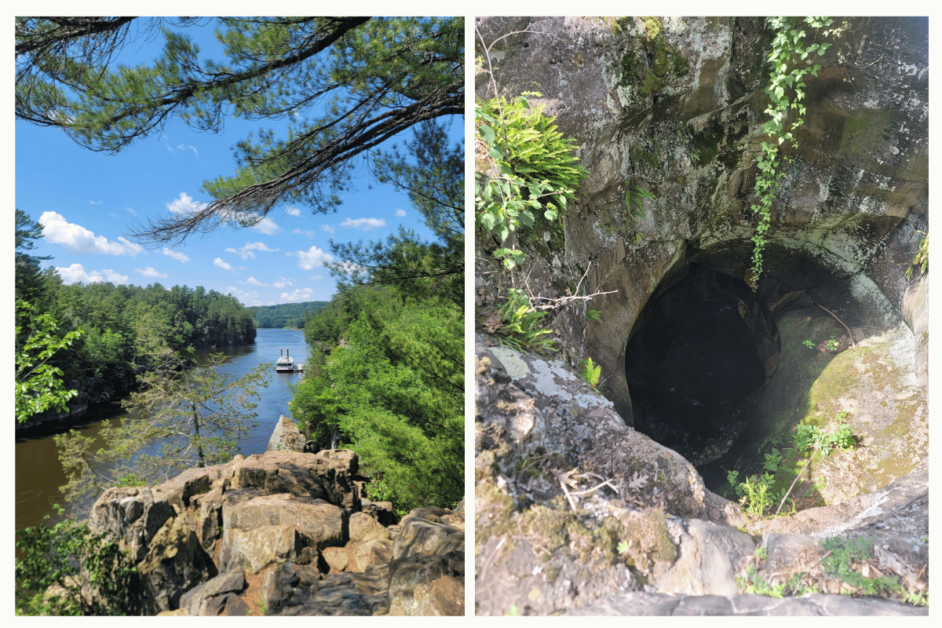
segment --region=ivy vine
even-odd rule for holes
[[[788,157],[782,154],[782,150],[790,146],[798,146],[793,133],[802,125],[806,109],[803,103],[806,85],[803,79],[809,73],[816,77],[821,67],[818,63],[810,66],[805,62],[810,55],[821,56],[831,45],[827,43],[806,43],[805,25],[814,29],[826,28],[834,22],[830,17],[768,17],[767,22],[774,35],[771,45],[769,83],[765,90],[772,101],[765,111],[769,118],[763,125],[764,131],[770,138],[768,142],[762,142],[762,151],[757,164],[759,171],[754,189],[759,201],[751,209],[760,217],[753,240],[754,246],[752,271],[754,287],[762,271],[762,254],[767,242],[766,235],[770,226],[772,204],[784,173],[781,165],[788,162]],[[796,114],[793,119],[790,114],[793,110]]]

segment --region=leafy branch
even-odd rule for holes
[[[793,133],[803,124],[806,107],[802,103],[805,96],[805,86],[804,77],[809,73],[816,77],[821,67],[818,63],[810,67],[804,63],[810,55],[822,55],[831,45],[827,43],[805,43],[806,32],[803,23],[815,29],[827,28],[834,21],[825,17],[768,17],[768,24],[774,33],[769,61],[771,68],[769,75],[769,83],[765,90],[772,101],[764,112],[770,118],[762,125],[770,141],[761,143],[762,152],[757,161],[758,173],[754,189],[759,201],[750,208],[760,217],[752,240],[754,244],[752,274],[757,282],[763,268],[762,253],[767,242],[766,235],[770,227],[772,205],[784,174],[781,166],[789,160],[780,152],[790,146],[798,146]],[[789,120],[792,110],[797,114],[793,120]]]

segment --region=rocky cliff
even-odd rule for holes
[[[266,454],[235,458],[229,464],[191,469],[156,487],[110,489],[95,502],[88,520],[93,531],[119,539],[122,547],[129,551],[137,569],[130,614],[157,615],[461,615],[464,611],[464,520],[463,503],[454,511],[433,507],[415,510],[396,523],[389,503],[374,503],[360,496],[357,454],[339,449],[310,454],[285,448],[300,438],[284,416]]]
[[[478,71],[477,98],[528,93],[577,144],[581,163],[590,172],[561,229],[543,222],[510,240],[528,255],[515,281],[535,296],[568,297],[585,274],[582,294],[605,293],[588,302],[570,301],[546,318],[562,349],[552,359],[510,351],[479,327],[476,348],[476,607],[480,614],[533,613],[772,614],[921,613],[896,594],[863,601],[827,595],[842,590],[864,596],[821,567],[824,539],[864,536],[872,546],[867,573],[893,575],[913,593],[927,590],[928,274],[904,275],[928,226],[928,32],[925,18],[836,18],[832,30],[814,36],[831,44],[817,77],[807,76],[806,114],[774,204],[761,277],[749,277],[757,218],[751,209],[763,132],[769,32],[757,18],[478,18],[478,55],[489,60]],[[797,425],[821,425],[841,415],[855,435],[856,447],[834,454],[807,472],[815,488],[798,502],[795,515],[752,521],[738,505],[715,494],[729,470],[760,470],[764,455],[789,442]],[[499,304],[512,279],[489,260],[496,242],[484,235],[476,243],[476,299],[481,321]],[[689,419],[725,385],[756,377],[758,387],[698,423]],[[667,390],[644,396],[664,381],[690,382],[707,381],[691,400]],[[649,191],[642,217],[631,217],[624,197],[630,185]],[[747,594],[772,591],[790,576],[801,583],[783,603]],[[597,392],[574,373],[589,356],[602,370]],[[707,372],[719,364],[754,364],[744,371]],[[696,321],[711,317],[736,322],[713,328]],[[693,346],[707,336],[709,352]]]

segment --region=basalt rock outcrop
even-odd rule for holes
[[[600,293],[589,302],[569,300],[544,320],[561,349],[552,359],[512,352],[479,327],[476,345],[476,613],[762,614],[921,613],[895,593],[880,599],[837,599],[840,582],[821,569],[822,540],[860,536],[873,546],[867,574],[893,576],[916,597],[927,589],[928,507],[928,273],[905,275],[928,224],[928,33],[926,18],[836,18],[832,31],[814,36],[831,44],[817,76],[807,76],[804,124],[796,133],[772,212],[761,277],[751,277],[757,156],[761,153],[770,33],[759,18],[684,18],[500,17],[475,20],[490,61],[477,71],[476,97],[527,93],[578,146],[577,153],[588,173],[561,227],[539,219],[533,229],[516,231],[507,243],[527,253],[516,285],[544,298]],[[798,513],[770,521],[750,521],[739,505],[715,494],[729,470],[760,471],[764,455],[789,442],[797,424],[821,425],[841,415],[855,435],[855,448],[817,460],[808,471],[816,490],[798,501]],[[724,336],[755,347],[753,374],[703,372],[706,398],[742,381],[750,384],[743,400],[721,407],[715,433],[692,434],[698,423],[665,424],[662,415],[700,408],[702,397],[668,403],[637,397],[638,390],[657,385],[657,369],[679,367],[664,394],[719,361],[735,363],[737,353],[709,362]],[[481,321],[496,309],[511,282],[491,256],[497,241],[480,232],[476,242],[476,303]],[[689,358],[676,346],[644,338],[644,328],[687,340],[710,333],[708,325],[683,329],[685,296],[715,303],[697,314],[747,326],[718,328],[705,353]],[[746,593],[784,573],[808,578],[807,596],[772,601]],[[630,217],[625,198],[630,185],[650,192],[643,217]],[[602,369],[597,391],[574,374],[589,357]],[[645,309],[686,285],[670,309]],[[673,356],[645,354],[646,346]]]
[[[191,469],[156,487],[110,488],[94,504],[88,521],[92,530],[118,539],[137,565],[131,614],[222,615],[439,615],[464,614],[464,521],[463,502],[456,511],[434,508],[417,509],[392,526],[391,503],[371,502],[360,494],[357,455],[346,450],[328,450],[313,454],[281,449],[247,457],[239,456],[225,465]]]

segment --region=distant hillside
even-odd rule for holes
[[[305,320],[309,314],[313,314],[327,305],[329,302],[317,301],[310,302],[290,303],[269,306],[260,306],[248,309],[252,311],[255,323],[258,328],[283,328],[288,327],[303,328]]]

